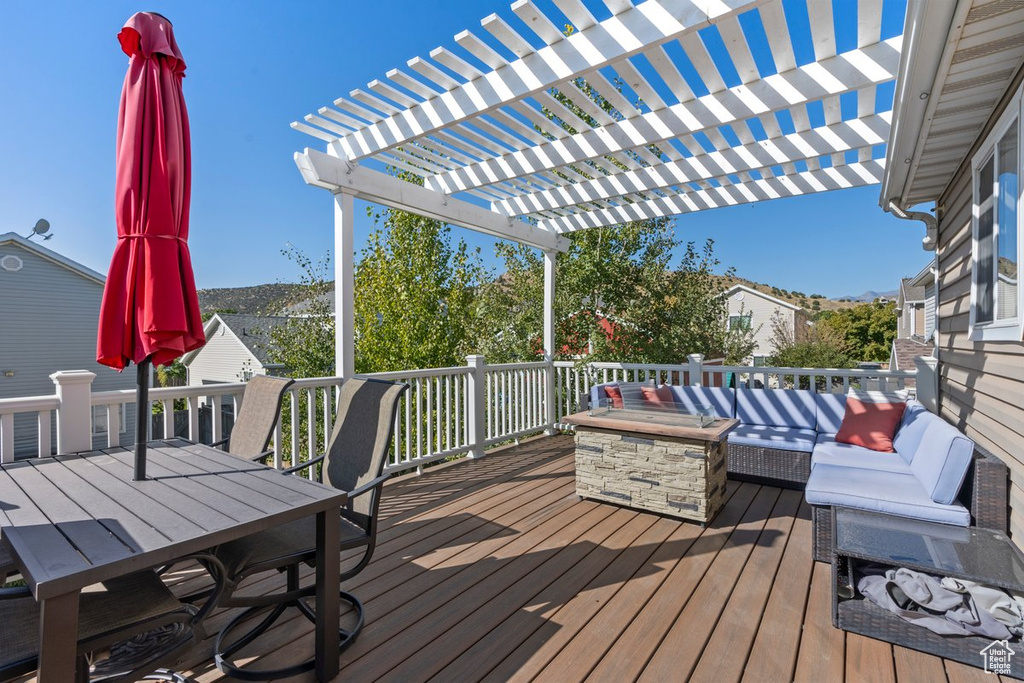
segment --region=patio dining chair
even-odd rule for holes
[[[210,444],[215,447],[222,446],[231,454],[254,461],[262,461],[274,453],[267,448],[273,435],[280,411],[285,392],[294,383],[293,379],[263,375],[255,375],[247,382],[242,405],[229,437]]]
[[[233,661],[233,656],[271,627],[287,609],[294,608],[314,623],[316,614],[305,600],[315,595],[315,585],[300,587],[299,572],[301,563],[313,565],[316,555],[314,518],[308,517],[222,545],[214,551],[227,570],[227,591],[219,606],[246,607],[224,627],[215,639],[215,663],[222,672],[243,680],[264,680],[290,677],[312,670],[315,664],[313,659],[275,670],[241,669]],[[371,379],[349,379],[341,386],[335,426],[325,454],[283,471],[291,474],[316,466],[321,481],[348,493],[348,501],[341,511],[341,542],[339,551],[362,550],[358,563],[341,573],[342,582],[354,576],[369,564],[375,546],[378,509],[383,486],[387,478],[383,473],[399,400],[408,385]],[[287,580],[284,591],[266,595],[237,595],[232,592],[245,577],[269,570],[283,571]],[[348,604],[354,613],[355,625],[351,630],[341,630],[341,651],[355,642],[364,623],[362,603],[353,595],[341,590],[342,605]],[[254,627],[239,637],[233,637],[242,624],[259,616],[263,612],[269,612]]]
[[[123,682],[143,680],[184,681],[183,676],[159,667],[172,664],[185,648],[206,637],[201,623],[215,606],[223,588],[224,575],[219,561],[206,553],[181,559],[199,561],[212,576],[216,586],[209,599],[199,607],[178,600],[151,569],[116,578],[82,590],[80,599],[76,681],[112,681]],[[0,681],[31,673],[38,667],[39,627],[40,608],[27,586],[0,587]],[[0,568],[5,575],[18,569],[13,563]]]

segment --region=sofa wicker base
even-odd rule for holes
[[[794,489],[803,489],[810,475],[810,453],[788,450],[775,449],[729,443],[727,457],[727,472],[730,479],[746,479]]]

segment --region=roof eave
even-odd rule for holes
[[[926,121],[940,69],[952,59],[956,38],[949,35],[954,17],[963,5],[969,10],[970,0],[958,0],[954,2],[931,2],[927,0],[909,0],[907,8],[904,37],[893,107],[893,118],[887,146],[886,161],[879,201],[881,208],[888,210],[890,202],[895,202],[905,209],[904,200],[920,150],[922,133],[926,132]]]

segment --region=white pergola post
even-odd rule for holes
[[[335,238],[334,242],[335,262],[335,372],[339,376],[347,379],[354,375],[354,195],[344,192],[339,192],[334,195],[335,199]]]
[[[546,363],[545,374],[545,422],[549,425],[545,432],[549,435],[554,435],[554,424],[557,418],[555,402],[555,370],[554,366],[555,348],[555,325],[554,312],[557,251],[545,250],[544,255],[544,307],[543,330],[544,359]]]

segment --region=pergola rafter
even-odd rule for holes
[[[450,46],[434,49],[303,118],[292,127],[326,143],[325,153],[308,150],[295,158],[307,181],[348,197],[358,196],[541,248],[546,254],[546,274],[554,276],[553,253],[567,247],[563,234],[603,226],[878,183],[883,175],[883,149],[891,131],[890,90],[879,87],[894,80],[901,62],[902,37],[883,33],[881,0],[856,0],[856,25],[834,13],[832,1],[732,0],[552,0],[556,10],[544,11],[532,0],[515,0],[509,13],[485,17],[478,32],[462,31]],[[346,311],[353,271],[346,240],[339,239],[339,311]],[[337,200],[336,232],[352,231],[351,200]],[[390,177],[377,164],[417,176],[423,186]],[[342,375],[350,371],[351,349],[338,341]],[[339,341],[350,326],[339,316]],[[545,323],[545,343],[553,339]]]

